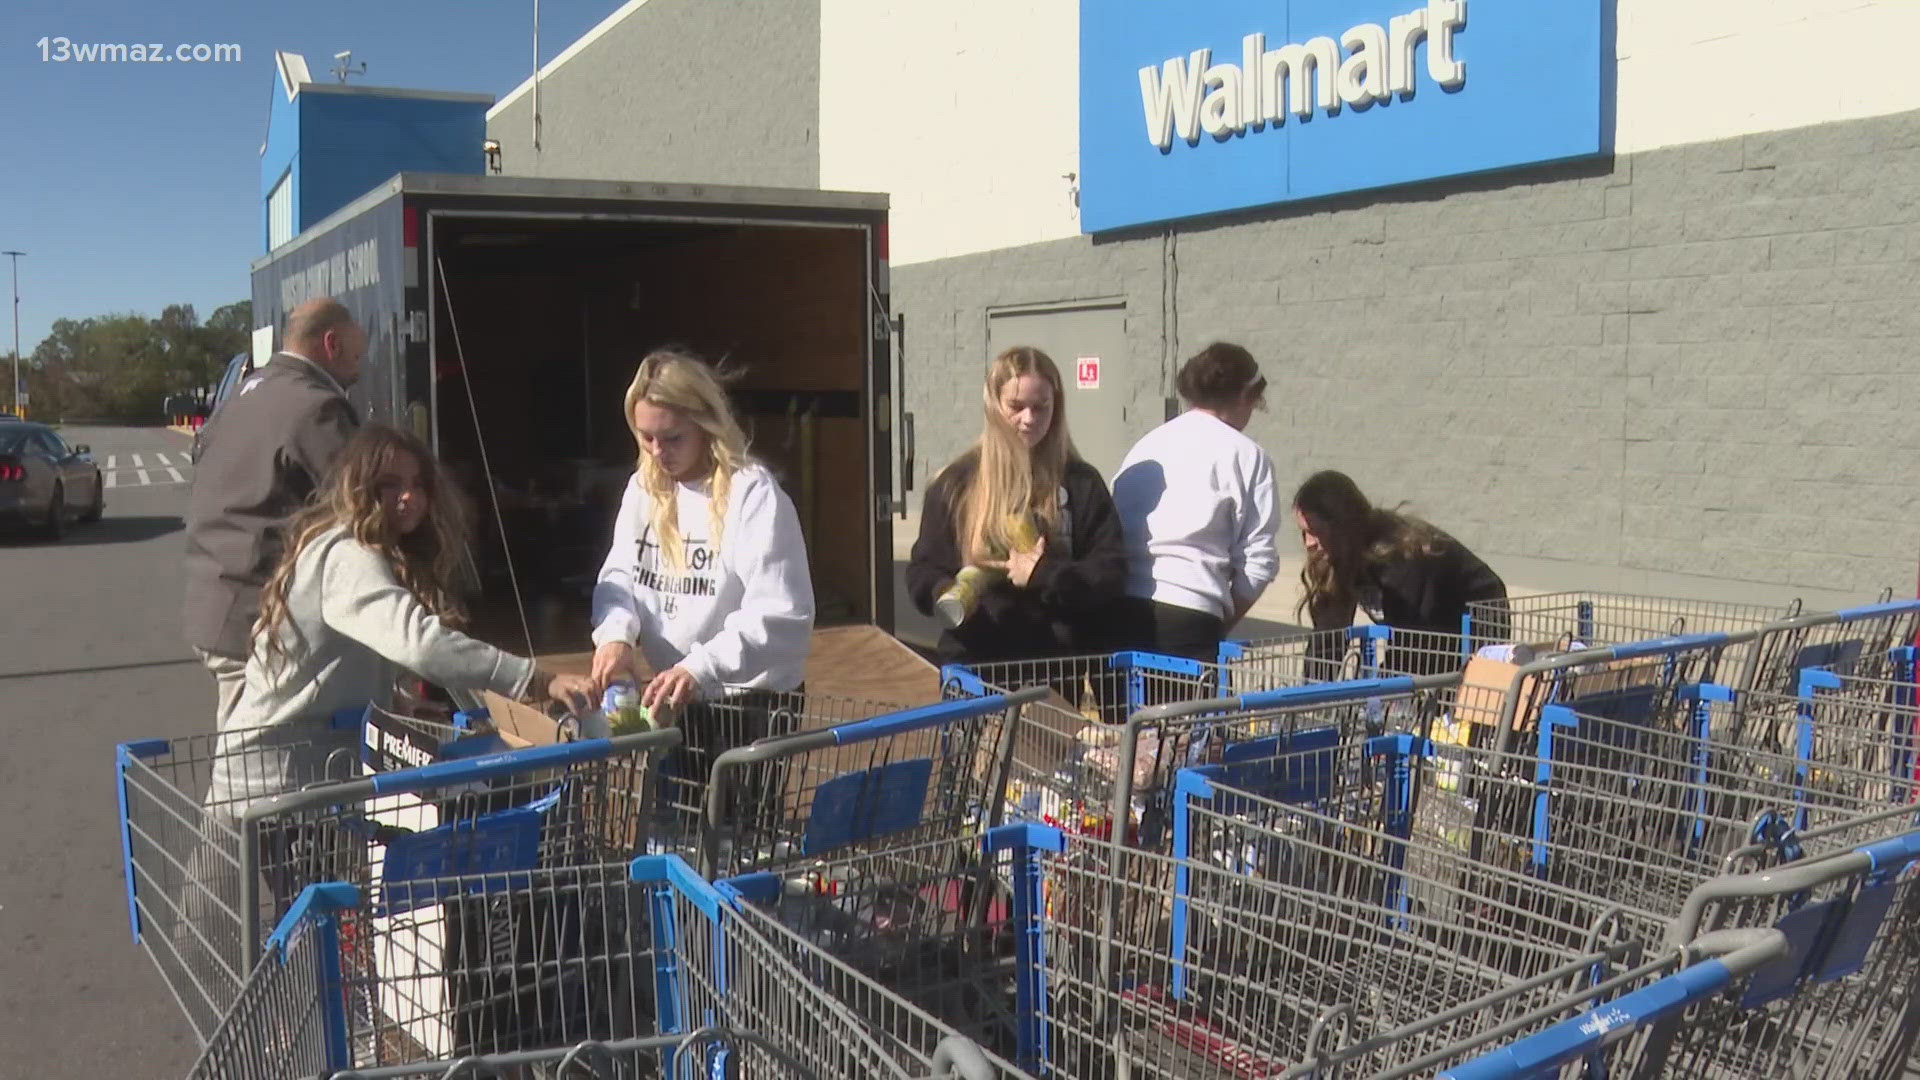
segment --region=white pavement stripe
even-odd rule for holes
[[[133,466],[137,469],[144,467],[144,462],[141,455],[135,453],[132,457]]]
[[[144,469],[139,469],[137,472],[142,485],[147,485],[151,483],[148,472]]]
[[[174,482],[179,483],[184,482],[184,478],[179,470],[175,468],[169,467],[167,471]]]
[[[166,454],[162,453],[156,453],[155,457],[159,465],[164,467],[172,464]]]
[[[111,470],[117,467],[117,455],[110,455],[107,462],[107,469]]]
[[[105,473],[104,478],[104,487],[110,489],[118,486],[117,473],[110,471]]]

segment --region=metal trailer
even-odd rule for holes
[[[1671,940],[1683,942],[1681,969],[1647,986],[1444,1072],[1442,1080],[1524,1080],[1552,1076],[1714,1077],[1719,1078],[1895,1076],[1911,1050],[1920,1025],[1914,997],[1920,954],[1912,929],[1920,908],[1914,863],[1920,856],[1920,831],[1913,830],[1830,858],[1801,861],[1760,874],[1716,879],[1698,890],[1670,931]]]
[[[657,754],[680,743],[680,731],[673,730],[494,753],[347,780],[336,779],[342,754],[352,766],[354,736],[332,731],[306,743],[277,730],[266,753],[332,762],[311,775],[295,774],[301,788],[263,799],[210,804],[204,797],[214,770],[247,765],[249,755],[233,753],[223,734],[123,743],[116,750],[121,833],[131,927],[203,1041],[229,1007],[262,951],[264,938],[306,886],[336,880],[359,885],[379,876],[417,875],[493,866],[522,867],[632,857],[643,842],[651,770]]]
[[[701,818],[698,857],[703,874],[712,879],[796,863],[840,849],[906,844],[922,837],[980,833],[999,820],[1005,797],[1007,762],[1020,716],[1047,695],[1044,687],[944,702],[829,728],[762,740],[732,748],[713,759]]]
[[[748,924],[722,923],[719,895],[676,857],[651,856],[629,863],[373,886],[367,893],[343,882],[309,886],[295,902],[189,1075],[192,1080],[273,1080],[320,1076],[340,1080],[517,1075],[619,1077],[700,1076],[703,1062],[750,1061],[750,1075],[824,1080],[849,1075],[991,1080],[1002,1075],[979,1050],[935,1025],[884,1027],[877,1012],[855,1010],[886,1001],[887,991],[868,985],[866,997],[849,997],[847,984],[823,984],[808,968],[766,948]],[[383,912],[423,921],[476,916],[486,924],[476,939],[493,950],[418,952],[418,926],[398,926],[354,945],[348,928],[375,925]],[[730,1010],[757,1023],[755,1030],[681,1023],[696,1011],[687,984],[736,988],[723,999]],[[931,1051],[921,1057],[816,1053],[822,1044],[875,1046],[867,1032],[887,1036],[894,1047],[925,1033]],[[778,995],[777,1007],[749,1011],[757,987]],[[412,974],[393,976],[396,953],[421,961]],[[368,1004],[397,1001],[415,1008],[400,1018]],[[415,1038],[432,1025],[447,1037],[437,1046]],[[857,1058],[867,1067],[851,1071],[838,1067]]]

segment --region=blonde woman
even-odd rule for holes
[[[725,687],[787,692],[801,686],[811,638],[815,605],[805,548],[794,506],[771,473],[748,457],[746,441],[715,372],[695,355],[662,349],[645,357],[625,395],[624,413],[639,450],[637,470],[625,488],[611,547],[593,592],[594,685],[634,675],[634,649],[638,646],[654,674],[641,693],[643,706],[679,706],[720,695]],[[687,745],[701,748],[700,734],[689,726]]]
[[[220,724],[220,750],[212,772],[209,803],[237,816],[247,803],[293,789],[322,776],[328,754],[357,742],[359,732],[335,733],[329,721],[336,712],[387,704],[402,669],[452,690],[489,691],[524,700],[531,688],[579,707],[587,703],[592,685],[582,676],[541,674],[533,663],[453,630],[445,621],[456,615],[455,582],[467,540],[468,514],[427,448],[416,437],[385,425],[368,425],[350,438],[324,488],[288,523],[285,553],[265,585],[238,701]]]
[[[966,567],[977,570],[967,578],[984,582],[970,605],[943,605],[947,624],[936,651],[943,663],[1045,658],[1101,650],[1114,643],[1114,607],[1126,584],[1126,555],[1121,524],[1105,482],[1074,450],[1067,428],[1061,377],[1053,361],[1039,349],[1022,346],[1004,351],[991,365],[984,389],[984,430],[978,443],[946,467],[929,487],[907,574],[909,590],[920,612],[931,616]]]

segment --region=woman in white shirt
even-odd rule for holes
[[[1129,561],[1128,595],[1134,605],[1133,636],[1136,647],[1213,663],[1220,643],[1274,580],[1278,571],[1277,536],[1279,518],[1272,464],[1264,450],[1243,433],[1255,409],[1263,406],[1266,382],[1250,352],[1236,344],[1213,343],[1186,362],[1178,377],[1177,387],[1190,409],[1144,436],[1130,451],[1112,485],[1127,542]]]
[[[636,646],[654,675],[641,692],[642,706],[679,706],[718,699],[742,688],[768,692],[796,691],[802,684],[813,624],[814,600],[805,547],[795,508],[770,471],[748,457],[746,442],[717,376],[707,364],[689,353],[658,349],[643,360],[625,396],[625,416],[639,449],[637,468],[624,491],[612,542],[593,593],[594,684],[603,689],[617,678],[633,678]],[[720,753],[763,732],[705,730],[714,719],[698,708],[684,715],[685,746],[703,755]]]

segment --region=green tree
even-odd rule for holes
[[[169,396],[210,392],[231,356],[247,347],[251,317],[249,301],[222,306],[203,324],[191,304],[168,305],[157,319],[130,312],[56,321],[27,361],[30,408],[36,416],[152,420],[162,415]]]

